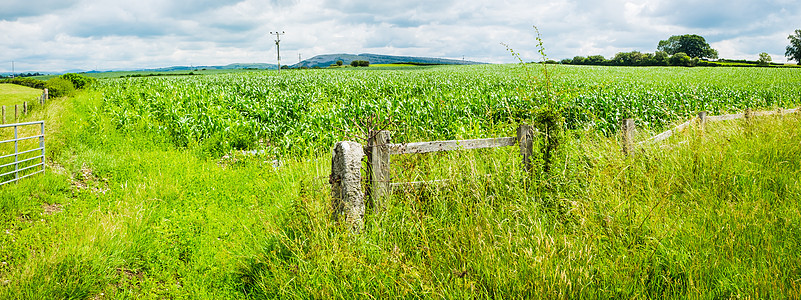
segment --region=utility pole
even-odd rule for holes
[[[278,69],[279,74],[281,69],[280,60],[280,35],[286,33],[283,31],[279,32],[275,31],[277,32],[270,32],[271,35],[274,34],[276,35],[275,43],[276,45],[277,53]]]

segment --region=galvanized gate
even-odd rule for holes
[[[44,140],[45,136],[44,125],[44,121],[31,122],[0,125],[0,136],[6,136],[5,129],[13,127],[13,139],[0,140],[0,146],[4,146],[13,142],[13,153],[0,156],[0,185],[2,185],[20,180],[20,179],[44,172],[45,168],[45,145]],[[22,137],[20,131],[26,131],[21,129],[36,127],[38,125],[40,134]],[[32,139],[38,139],[38,148],[35,143],[24,142]],[[13,162],[3,163],[10,160],[13,156]]]

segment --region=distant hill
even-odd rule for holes
[[[202,69],[211,70],[218,70],[241,69],[276,69],[279,67],[275,64],[259,63],[235,63],[222,66],[174,66],[161,68],[151,69],[146,69],[141,71],[165,72],[174,71],[181,71],[204,70]]]
[[[405,63],[425,64],[456,65],[463,65],[484,64],[480,62],[438,58],[424,57],[398,56],[371,54],[328,54],[324,55],[319,55],[289,66],[293,68],[302,67],[327,67],[335,63],[341,59],[346,66],[355,60],[365,60],[370,62],[370,64],[382,64]]]

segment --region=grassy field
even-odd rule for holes
[[[47,121],[49,167],[47,174],[0,189],[0,298],[277,298],[284,299],[331,298],[791,298],[801,295],[801,213],[798,200],[801,196],[801,118],[797,115],[709,124],[703,134],[693,127],[661,144],[638,147],[633,155],[624,156],[614,134],[607,134],[599,117],[575,127],[558,152],[551,171],[522,172],[516,147],[393,157],[392,177],[398,180],[452,179],[450,184],[413,191],[400,191],[367,214],[364,233],[356,235],[330,221],[330,153],[320,138],[304,152],[282,151],[298,141],[282,146],[271,134],[290,136],[302,124],[319,133],[331,127],[318,111],[360,118],[358,107],[419,112],[392,124],[398,140],[457,137],[512,136],[517,114],[526,114],[522,101],[534,99],[521,69],[511,66],[431,67],[410,72],[321,70],[304,73],[254,73],[184,78],[138,78],[107,80],[95,89],[52,102],[29,117]],[[634,113],[643,123],[656,115],[647,105],[659,106],[667,120],[646,126],[639,139],[701,108],[728,112],[741,107],[770,108],[798,104],[798,74],[791,70],[647,68],[582,67],[557,69],[556,87],[586,83],[588,90],[563,88],[570,99],[599,115],[598,108]],[[194,136],[177,145],[174,126],[220,122],[220,133],[236,130],[231,124],[286,106],[261,122],[283,123],[287,131],[264,130],[277,152],[255,157],[234,152],[224,157],[208,150],[208,137]],[[206,111],[206,123],[198,123],[191,100]],[[170,113],[189,117],[171,119]],[[347,132],[330,137],[340,140]]]
[[[13,105],[17,104],[22,105],[23,101],[28,101],[30,105],[36,100],[38,104],[38,100],[42,93],[42,90],[27,87],[11,84],[0,84],[0,105],[11,106],[13,111]]]

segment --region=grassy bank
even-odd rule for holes
[[[42,94],[42,90],[11,84],[0,84],[0,106],[10,106],[13,114],[13,106],[16,104],[21,106],[23,102],[28,101],[29,104],[38,103],[38,99]]]
[[[330,221],[328,174],[331,160],[327,155],[275,162],[270,158],[242,156],[209,157],[199,144],[176,148],[168,136],[127,127],[118,130],[113,118],[101,111],[101,94],[89,92],[49,103],[47,109],[33,112],[32,117],[47,120],[48,173],[0,189],[0,298],[384,298],[388,297],[455,298],[660,298],[664,296],[786,298],[801,294],[801,214],[798,201],[801,197],[801,128],[798,116],[760,118],[754,125],[739,121],[710,124],[703,136],[692,131],[661,144],[638,149],[635,155],[623,157],[615,140],[591,132],[577,134],[561,150],[550,174],[521,172],[515,148],[394,157],[393,176],[401,180],[450,178],[452,183],[416,191],[401,191],[367,214],[365,234],[354,235]]]

